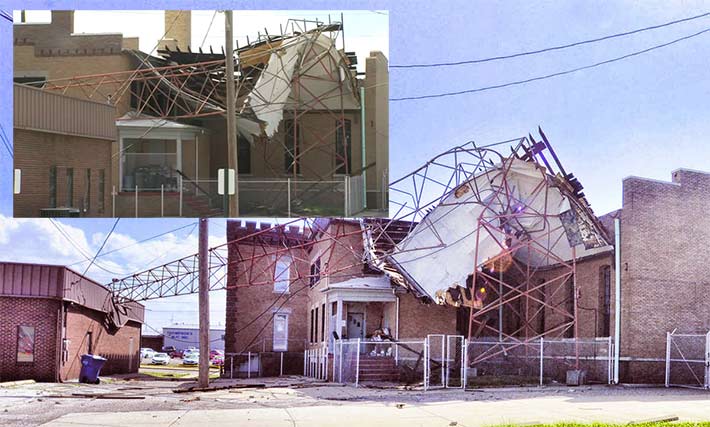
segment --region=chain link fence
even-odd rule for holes
[[[710,389],[710,331],[706,334],[680,334],[675,332],[667,332],[666,353],[665,386],[669,387],[673,386],[700,389]]]

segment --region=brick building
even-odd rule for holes
[[[140,361],[139,350],[144,309],[139,303],[118,304],[114,302],[108,289],[68,268],[60,266],[13,263],[0,263],[0,341],[0,381],[27,379],[52,382],[78,379],[81,366],[81,354],[96,354],[108,359],[101,374],[137,373]]]
[[[189,83],[190,91],[175,89],[184,85],[164,76],[159,83],[145,72],[164,73],[172,67],[186,67],[210,61],[224,61],[224,54],[191,52],[191,11],[164,11],[165,37],[159,41],[158,57],[139,51],[137,38],[126,38],[119,34],[74,34],[74,11],[52,11],[52,23],[14,23],[14,81],[77,98],[86,98],[115,107],[112,138],[100,144],[101,156],[80,155],[75,161],[90,164],[92,170],[105,170],[105,185],[113,196],[107,209],[85,209],[81,200],[65,200],[83,216],[192,216],[215,216],[222,208],[222,199],[215,193],[218,169],[227,167],[227,133],[222,103],[224,86],[210,92],[197,112],[179,110],[196,99],[194,94],[214,82],[203,79],[211,74],[197,70]],[[271,40],[260,40],[236,50],[242,72],[248,74],[249,83],[239,82],[237,98],[240,114],[237,120],[240,190],[240,210],[244,216],[284,216],[292,210],[311,207],[337,215],[347,209],[359,210],[365,206],[387,212],[388,134],[388,59],[378,50],[366,56],[364,77],[356,72],[357,56],[335,47],[335,37],[324,35],[340,27],[323,25],[317,31],[315,50],[302,63],[303,74],[293,78],[305,87],[283,100],[262,100],[284,109],[276,121],[261,102],[247,100],[260,96],[251,92],[255,83],[270,80],[259,76],[275,60],[268,52],[283,44],[285,49],[293,49],[284,40],[306,37],[300,33]],[[69,168],[19,137],[15,146],[40,158],[33,164],[22,151],[17,166],[28,177],[47,175],[37,162]],[[49,209],[53,203],[44,196],[17,194],[15,200],[33,207],[19,209],[17,216],[39,216],[37,204]],[[81,117],[73,111],[63,113],[56,104],[46,104],[52,120],[66,120]],[[15,109],[27,110],[25,98],[16,98]],[[143,71],[141,78],[129,82],[132,71]],[[48,179],[37,181],[37,188],[46,188]],[[283,92],[283,88],[271,90],[264,88],[263,93]],[[109,145],[110,156],[103,155]],[[294,203],[286,207],[287,198]]]
[[[62,216],[108,216],[112,215],[110,178],[112,173],[111,147],[116,138],[115,117],[115,107],[106,104],[43,91],[29,86],[14,84],[15,107],[14,112],[14,168],[22,171],[20,193],[15,196],[13,208],[15,217]]]
[[[299,374],[304,371],[303,350],[324,349],[332,359],[334,337],[351,339],[372,337],[377,330],[386,330],[395,339],[422,338],[428,334],[461,334],[456,309],[423,303],[409,288],[392,283],[388,275],[364,261],[367,246],[373,244],[367,234],[367,221],[322,218],[314,220],[312,229],[302,230],[292,227],[282,232],[270,230],[267,224],[258,229],[255,223],[248,222],[243,227],[240,221],[227,221],[227,239],[232,243],[229,248],[229,269],[226,313],[226,354],[239,354],[240,366],[233,369],[243,374],[246,370],[244,357],[249,351],[255,355],[250,370],[266,375],[278,373],[278,358],[282,351],[287,359],[285,365],[286,373]]]
[[[710,173],[683,169],[672,171],[672,180],[667,182],[635,177],[626,178],[623,182],[623,205],[620,213],[621,225],[621,364],[620,373],[622,381],[663,383],[666,348],[666,333],[675,331],[686,334],[706,334],[710,329],[710,268],[705,258],[708,252],[706,242],[710,241]],[[686,351],[690,357],[702,358],[702,348],[699,354]]]

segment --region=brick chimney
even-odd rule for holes
[[[173,50],[177,45],[182,51],[187,51],[188,46],[191,44],[191,10],[167,10],[164,12],[165,38],[161,40],[159,48],[166,46]]]
[[[70,34],[74,32],[74,10],[51,10],[51,21],[52,25],[56,28],[60,28],[64,31],[61,32],[66,32]]]

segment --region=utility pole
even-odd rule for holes
[[[236,103],[234,72],[233,41],[233,14],[231,10],[225,10],[226,64],[226,82],[227,88],[226,92],[227,104],[226,113],[228,156],[228,168],[235,170],[235,193],[231,198],[227,195],[224,196],[229,198],[226,215],[228,217],[239,217],[238,165]]]
[[[208,219],[204,218],[199,218],[199,291],[198,295],[199,303],[199,363],[198,384],[200,388],[208,387],[209,383],[210,351],[209,328],[209,282],[208,259]]]

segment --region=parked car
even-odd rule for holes
[[[216,366],[223,366],[224,364],[224,356],[220,354],[216,354],[210,358],[210,364]]]
[[[184,353],[183,350],[179,349],[176,349],[169,353],[168,354],[173,358],[180,358],[184,357]]]
[[[156,353],[152,356],[151,363],[154,364],[168,365],[170,361],[170,357],[167,353],[161,352],[160,353]]]
[[[140,351],[140,355],[141,359],[150,358],[156,353],[155,350],[154,350],[150,348],[141,348]]]
[[[183,357],[183,359],[182,363],[185,365],[198,365],[199,363],[199,353],[197,352],[191,352],[189,353]]]
[[[221,350],[217,350],[215,349],[210,351],[210,358],[211,358],[215,356],[224,356],[224,354]]]

